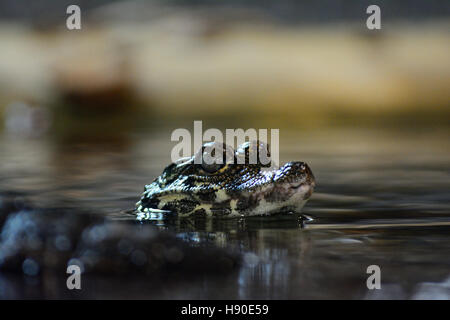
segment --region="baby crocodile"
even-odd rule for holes
[[[289,162],[278,168],[271,169],[259,160],[263,150],[268,155],[269,145],[257,141],[243,144],[235,151],[225,144],[222,145],[223,160],[208,164],[204,161],[196,161],[196,159],[204,159],[216,150],[217,143],[206,143],[194,156],[182,159],[166,167],[162,174],[150,184],[146,185],[140,201],[136,205],[136,212],[138,220],[144,220],[159,212],[171,213],[181,216],[217,216],[226,217],[268,215],[290,212],[298,213],[312,194],[315,184],[315,179],[308,165],[303,162]],[[258,161],[250,162],[252,152],[256,152]]]

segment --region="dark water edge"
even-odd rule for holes
[[[304,130],[290,127],[280,129],[280,157],[282,161],[303,160],[311,166],[317,180],[316,192],[304,208],[304,214],[310,219],[294,216],[224,220],[155,220],[157,227],[172,232],[185,241],[210,244],[218,247],[239,249],[243,257],[243,266],[226,275],[200,275],[186,278],[181,274],[149,281],[138,275],[129,278],[86,275],[81,292],[68,291],[65,285],[66,274],[43,273],[40,277],[31,277],[20,274],[0,273],[0,298],[118,298],[201,299],[301,299],[305,298],[372,299],[450,299],[450,152],[447,128],[394,129],[320,128]],[[117,220],[133,220],[127,211],[134,206],[145,184],[153,180],[170,160],[170,150],[174,144],[170,140],[171,126],[163,126],[153,130],[125,132],[119,135],[97,135],[93,138],[65,135],[32,138],[3,135],[0,139],[0,192],[45,209],[65,208],[75,213],[87,212]],[[367,290],[367,266],[380,265],[382,290]],[[205,128],[214,126],[206,123]]]

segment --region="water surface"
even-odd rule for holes
[[[181,221],[154,221],[161,228],[171,230],[186,241],[205,242],[238,250],[243,253],[243,265],[232,274],[184,279],[165,280],[160,283],[146,283],[145,279],[127,280],[88,276],[82,291],[75,293],[64,289],[65,281],[51,278],[29,279],[19,275],[0,274],[0,298],[42,297],[47,298],[123,298],[276,299],[323,298],[353,299],[402,298],[450,298],[450,146],[447,128],[363,129],[343,127],[301,129],[280,127],[280,161],[303,160],[311,166],[317,181],[316,191],[303,210],[306,217],[290,216],[225,220]],[[85,136],[66,132],[46,135],[36,138],[4,134],[0,136],[0,192],[12,195],[19,201],[31,201],[36,207],[71,209],[75,214],[86,211],[123,220],[134,219],[127,212],[137,201],[144,185],[152,181],[170,161],[170,150],[176,144],[170,141],[170,134],[177,126],[162,124],[145,130],[131,130]],[[381,268],[382,290],[367,290],[367,266],[376,264]]]

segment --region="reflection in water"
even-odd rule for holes
[[[316,192],[304,208],[304,216],[286,215],[277,217],[224,220],[211,219],[201,220],[155,218],[151,223],[174,232],[181,238],[193,245],[208,243],[237,250],[243,254],[243,264],[237,272],[226,276],[203,276],[199,279],[164,280],[164,290],[154,282],[151,287],[140,279],[125,281],[95,277],[89,279],[83,297],[121,298],[126,291],[128,298],[239,298],[243,299],[348,298],[450,298],[450,184],[448,163],[450,159],[447,131],[412,132],[335,129],[327,131],[308,132],[280,130],[280,157],[282,161],[303,160],[310,164],[317,180]],[[0,138],[0,192],[15,195],[18,203],[24,198],[43,208],[70,208],[74,211],[86,211],[107,215],[113,219],[128,220],[135,218],[126,210],[133,208],[144,186],[158,176],[170,159],[170,128],[159,128],[152,131],[121,135],[120,144],[112,142],[47,139],[39,140]],[[64,288],[64,282],[52,274],[37,279],[0,274],[0,297],[75,297]],[[382,274],[382,290],[368,291],[366,267],[373,264],[380,265]]]

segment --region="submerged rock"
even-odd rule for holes
[[[0,209],[0,270],[7,271],[22,272],[27,275],[34,276],[48,270],[65,275],[68,265],[78,265],[84,273],[157,276],[171,273],[184,274],[224,273],[232,270],[239,262],[239,255],[230,251],[208,245],[193,245],[178,238],[168,231],[160,231],[153,225],[113,221],[91,214],[67,212],[60,210],[50,210],[34,209],[28,206],[18,209],[11,201],[3,202]]]

